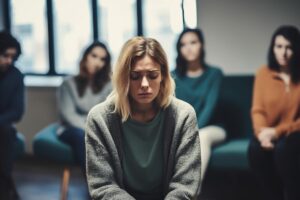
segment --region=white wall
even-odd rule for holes
[[[58,115],[56,101],[56,87],[26,87],[26,109],[25,114],[21,122],[17,124],[17,129],[25,135],[26,141],[26,152],[32,154],[32,140],[38,131],[52,123],[58,121]]]
[[[198,25],[203,31],[205,36],[206,42],[207,61],[212,64],[219,66],[223,69],[226,74],[252,74],[263,64],[267,62],[266,57],[268,48],[272,35],[276,28],[283,24],[289,24],[294,25],[300,28],[300,0],[197,0],[198,18]]]

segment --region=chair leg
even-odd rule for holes
[[[70,176],[70,168],[68,167],[66,167],[63,172],[63,174],[61,186],[60,200],[67,200],[68,189]]]

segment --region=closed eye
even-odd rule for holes
[[[147,76],[149,78],[153,80],[157,78],[158,78],[159,74],[159,72],[157,71],[150,71]]]
[[[138,80],[140,78],[140,74],[137,72],[132,71],[131,73],[130,71],[130,79],[133,80]]]
[[[160,72],[157,70],[153,71],[147,71],[146,73],[146,77],[151,80],[154,80],[159,77]],[[143,72],[131,71],[130,74],[130,79],[132,80],[136,80],[143,79],[141,78],[145,75],[144,74]]]

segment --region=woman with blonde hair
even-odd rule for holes
[[[188,104],[174,97],[174,83],[170,75],[166,55],[160,44],[155,39],[142,37],[134,37],[125,43],[119,56],[113,75],[113,91],[106,101],[94,107],[90,112],[87,119],[86,136],[87,177],[91,199],[149,199],[153,200],[164,199],[195,199],[200,183],[200,144],[198,135],[196,114],[193,108]]]

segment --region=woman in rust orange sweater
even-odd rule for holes
[[[263,66],[256,75],[254,89],[253,103],[251,112],[255,136],[252,140],[249,147],[249,160],[250,166],[257,178],[265,194],[265,199],[275,200],[279,199],[292,200],[300,200],[300,102],[300,34],[298,29],[293,26],[282,26],[276,30],[272,38],[268,56],[268,66]]]

